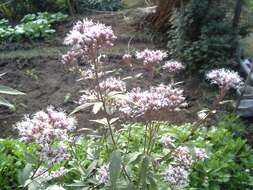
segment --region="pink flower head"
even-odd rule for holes
[[[132,60],[132,55],[128,54],[124,54],[122,57],[123,62],[130,65]]]
[[[124,54],[122,57],[123,60],[127,60],[132,59],[132,55],[128,54]]]
[[[169,147],[173,146],[174,142],[174,140],[169,136],[162,136],[160,140],[160,144],[161,142],[165,147]]]
[[[185,167],[186,168],[190,168],[194,162],[194,161],[190,153],[190,151],[188,147],[180,146],[175,150],[174,154],[174,158],[177,164],[179,164]]]
[[[182,70],[186,68],[182,65],[182,63],[176,61],[170,60],[172,61],[167,61],[163,67],[164,71],[165,70],[170,74],[174,75],[181,71]]]
[[[202,161],[206,159],[207,158],[208,158],[206,151],[204,148],[195,148],[195,152],[196,158],[198,161]]]
[[[165,180],[171,184],[175,186],[184,186],[188,184],[189,178],[189,172],[183,167],[170,165],[166,170],[165,173]]]
[[[63,55],[62,56],[62,63],[65,64],[76,64],[78,61],[79,53],[78,53],[74,51],[68,51],[67,54]]]
[[[113,31],[111,27],[100,23],[96,23],[91,20],[85,19],[82,21],[78,21],[70,32],[65,39],[64,43],[67,45],[71,45],[74,49],[82,49],[86,51],[86,53],[90,52],[92,49],[101,48],[114,45],[113,44],[113,42],[116,38]]]
[[[36,173],[34,175],[35,178],[40,178],[38,177],[46,178],[50,178],[55,179],[53,178],[58,178],[65,175],[67,171],[64,167],[59,168],[58,170],[49,172],[47,168],[41,167],[36,171]]]
[[[58,140],[67,140],[68,138],[68,133],[72,131],[76,128],[76,120],[72,117],[67,116],[67,114],[63,112],[57,111],[53,108],[52,107],[48,107],[46,111],[40,111],[36,113],[30,117],[28,116],[24,118],[24,120],[16,124],[16,127],[22,140],[26,141],[27,142],[33,142],[44,145],[45,144],[49,144],[53,141],[57,139]]]
[[[221,68],[223,69],[219,69],[213,70],[211,71],[206,74],[207,79],[211,81],[211,83],[218,85],[220,89],[229,90],[230,88],[234,88],[236,89],[241,85],[242,81],[242,80],[238,73],[227,69]]]
[[[126,94],[126,98],[124,100],[120,100],[118,103],[119,111],[127,115],[134,116],[138,116],[143,115],[149,112],[155,112],[159,111],[163,109],[169,111],[176,111],[185,106],[186,105],[185,100],[183,96],[183,91],[177,88],[173,88],[172,86],[159,85],[158,87],[151,87],[150,90],[145,91],[141,91],[141,89],[139,88],[134,89],[130,92]]]
[[[107,165],[102,165],[104,166],[100,166],[102,167],[98,169],[98,174],[96,176],[97,181],[98,179],[99,184],[105,184],[109,182],[109,166]]]
[[[45,144],[41,150],[40,153],[40,157],[50,165],[52,165],[60,162],[66,160],[68,160],[69,156],[68,152],[67,151],[67,147],[62,143],[59,144],[59,145],[55,147],[51,147],[51,146]]]
[[[118,78],[112,77],[111,77],[99,83],[99,86],[101,90],[107,93],[114,91],[123,92],[127,91],[126,90],[126,83]]]
[[[145,49],[144,51],[138,52],[137,51],[136,56],[138,60],[142,60],[144,65],[155,65],[160,63],[163,59],[167,57],[167,53],[163,51],[159,50],[153,50]]]

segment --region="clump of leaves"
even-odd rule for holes
[[[37,39],[46,38],[52,35],[56,31],[51,26],[55,24],[64,21],[67,17],[67,15],[60,13],[51,14],[47,12],[40,13],[40,12],[36,14],[29,14],[25,16],[21,19],[20,24],[19,24],[14,27],[13,27],[9,24],[8,20],[4,19],[0,20],[0,42],[19,41],[25,39]]]
[[[13,96],[20,95],[24,95],[24,93],[9,87],[2,85],[0,85],[0,94],[5,95],[15,95]],[[9,101],[4,98],[5,97],[0,96],[0,105],[5,106],[11,109],[12,110],[16,109],[15,108],[14,105],[9,102]],[[2,77],[5,74],[1,74]]]

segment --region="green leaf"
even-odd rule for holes
[[[24,95],[25,93],[19,91],[12,88],[6,86],[0,85],[0,93],[4,94],[13,95]]]
[[[129,184],[125,187],[120,189],[123,190],[135,190],[136,189],[134,185],[133,184]]]
[[[148,176],[148,180],[150,185],[150,189],[154,190],[158,190],[158,187],[156,181],[153,176]]]
[[[147,176],[149,163],[149,159],[146,155],[143,159],[142,163],[141,164],[140,179],[142,181],[140,181],[142,185],[142,188],[140,189],[145,190],[147,189]]]
[[[24,154],[25,158],[25,159],[27,163],[33,164],[37,163],[38,159],[36,155],[26,152],[24,153],[25,155]]]
[[[113,118],[110,120],[110,124],[112,124],[119,120],[119,118]]]
[[[5,106],[11,109],[15,109],[15,106],[8,101],[2,97],[0,95],[0,105]]]
[[[98,113],[103,106],[103,102],[96,102],[95,104],[94,102],[93,109],[93,113],[96,114]]]
[[[129,153],[129,158],[128,165],[133,163],[134,164],[138,163],[141,159],[141,156],[144,154],[140,152],[134,152],[130,154]]]
[[[57,185],[52,185],[47,188],[45,189],[48,190],[66,190],[62,187]]]
[[[90,177],[92,173],[96,168],[98,161],[96,160],[92,162],[89,166],[86,171],[86,174],[85,178],[86,178]]]
[[[107,126],[108,124],[108,123],[106,118],[102,118],[104,119],[94,120],[90,120],[90,121],[101,124],[102,125]]]
[[[86,103],[84,104],[83,104],[74,109],[69,115],[72,115],[82,110],[92,106],[94,104],[92,103]]]
[[[29,178],[33,169],[31,164],[26,164],[26,165],[23,170],[18,173],[18,181],[21,185],[25,185],[27,180],[29,180]]]
[[[119,177],[121,169],[121,153],[118,151],[114,151],[111,155],[110,160],[109,171],[110,175],[110,179],[112,187],[113,190],[114,190],[118,189],[116,188],[117,180]]]

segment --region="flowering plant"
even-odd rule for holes
[[[206,118],[191,124],[179,126],[172,126],[162,116],[170,112],[174,113],[186,108],[187,102],[182,89],[172,84],[166,85],[162,84],[143,89],[139,87],[129,90],[127,83],[119,78],[113,77],[107,78],[103,60],[104,56],[100,54],[102,49],[111,46],[116,38],[112,28],[100,23],[96,23],[90,20],[85,19],[76,23],[66,38],[65,43],[71,46],[71,50],[62,59],[64,64],[74,64],[77,68],[79,62],[88,63],[89,70],[82,71],[83,79],[90,81],[90,88],[85,90],[77,103],[81,104],[69,115],[50,107],[45,111],[38,112],[31,117],[27,117],[16,125],[23,141],[35,143],[38,147],[37,152],[40,163],[22,186],[26,189],[37,177],[56,178],[64,176],[71,180],[71,184],[64,184],[66,188],[107,189],[158,189],[162,188],[181,189],[195,187],[191,180],[197,166],[216,158],[214,147],[208,140],[213,133],[204,128]],[[92,121],[103,127],[101,131],[84,136],[79,133],[76,137],[73,132],[78,126],[72,115],[91,106],[93,113],[102,117]],[[142,60],[145,67],[147,67],[153,76],[154,66],[160,63],[168,55],[164,52],[159,50],[146,50],[136,53],[137,59]],[[208,78],[227,91],[231,87],[235,87],[240,81],[233,75],[223,72],[224,76],[227,80],[218,81],[222,78],[217,78],[215,73],[208,73]],[[174,62],[167,62],[164,68],[176,74],[184,66]],[[58,164],[58,173],[51,169]],[[136,119],[140,123],[133,123]],[[63,167],[69,168],[66,172]],[[128,54],[124,59],[129,59]],[[225,96],[221,96],[220,101]]]

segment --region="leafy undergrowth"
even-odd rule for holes
[[[60,58],[54,60],[54,56],[40,59],[36,58],[30,62],[21,60],[18,64],[14,65],[4,61],[0,64],[5,68],[14,68],[11,74],[16,77],[14,84],[21,84],[19,89],[28,94],[21,116],[28,110],[31,114],[26,116],[12,128],[18,132],[20,139],[4,139],[0,141],[0,157],[1,185],[6,190],[12,189],[47,190],[57,189],[61,190],[88,189],[135,189],[150,190],[167,189],[173,190],[180,189],[205,189],[209,190],[230,189],[252,189],[253,166],[252,149],[242,137],[245,133],[244,127],[236,116],[228,116],[224,118],[217,114],[224,110],[220,105],[231,88],[238,89],[242,80],[236,72],[225,69],[218,69],[207,72],[206,77],[210,82],[218,86],[219,94],[211,93],[198,84],[197,77],[188,81],[186,75],[176,76],[185,69],[185,64],[172,60],[167,60],[169,54],[162,50],[151,50],[146,47],[154,48],[152,43],[137,37],[134,28],[124,14],[117,12],[118,18],[113,15],[99,15],[97,19],[101,19],[106,24],[110,23],[112,27],[86,19],[76,23],[65,39],[64,43],[70,46],[69,51]],[[129,39],[122,35],[127,30],[129,36],[133,35],[136,39],[129,43]],[[16,118],[9,114],[11,122],[15,122]],[[125,21],[117,26],[116,21]],[[65,108],[70,115],[60,109]],[[82,97],[78,98],[80,89]],[[109,50],[115,44],[115,49]],[[186,87],[185,93],[181,87]]]
[[[126,125],[115,134],[117,140],[119,152],[125,156],[118,158],[111,158],[107,150],[103,145],[107,143],[111,144],[110,138],[102,138],[98,135],[91,135],[78,139],[73,147],[71,156],[68,161],[65,161],[46,172],[47,174],[52,173],[62,167],[66,169],[63,174],[56,178],[54,178],[44,175],[35,178],[30,189],[42,189],[51,184],[56,184],[61,185],[67,189],[110,189],[114,179],[116,182],[117,189],[134,189],[135,182],[129,186],[128,180],[118,176],[107,183],[105,188],[99,177],[100,168],[104,165],[124,163],[129,176],[133,179],[137,179],[141,177],[147,176],[146,181],[142,182],[149,185],[149,189],[168,189],[168,183],[166,180],[166,170],[173,157],[170,153],[171,146],[177,147],[182,143],[189,148],[193,160],[196,156],[196,147],[206,149],[206,156],[203,160],[195,162],[189,171],[189,177],[188,186],[180,189],[217,189],[244,190],[253,187],[253,152],[243,139],[238,136],[245,128],[237,118],[233,116],[222,118],[217,126],[213,126],[209,128],[198,128],[194,136],[186,142],[185,141],[194,125],[188,124],[177,126],[164,123],[159,124],[160,130],[154,140],[153,149],[153,153],[148,156],[142,153],[144,149],[144,144],[143,139],[145,126],[140,123]],[[37,162],[36,149],[36,145],[29,144],[29,147],[18,140],[7,140],[0,140],[0,154],[1,160],[0,169],[1,175],[0,184],[5,190],[18,189],[18,184],[22,184],[32,173],[32,166]],[[164,144],[161,140],[162,137],[171,137],[171,144]],[[141,162],[147,166],[146,171],[142,171]],[[111,173],[115,168],[110,168]],[[111,148],[107,147],[111,153]]]

